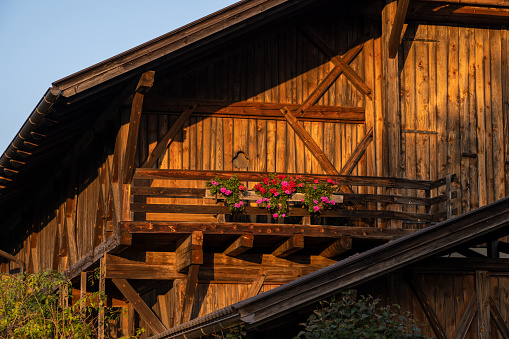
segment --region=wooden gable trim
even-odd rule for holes
[[[399,0],[393,24],[390,35],[388,46],[388,54],[389,58],[395,58],[397,54],[398,48],[400,44],[401,36],[408,7],[410,0]]]
[[[138,135],[144,96],[144,94],[153,86],[155,71],[149,71],[144,73],[143,73],[138,83],[131,107],[131,112],[124,161],[123,183],[127,184],[131,182],[135,164],[134,165],[135,160],[136,148],[138,140]]]

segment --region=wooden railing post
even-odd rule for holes
[[[452,200],[451,185],[452,177],[451,175],[447,175],[446,178],[446,196],[447,198],[446,203],[446,207],[447,219],[448,219],[452,217]]]
[[[426,214],[427,214],[431,216],[432,214],[432,206],[433,205],[429,204],[425,206]],[[430,197],[431,199],[431,189],[426,189],[425,192],[425,197],[429,199]],[[432,226],[430,222],[426,222],[426,227]]]

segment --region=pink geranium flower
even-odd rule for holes
[[[318,207],[320,206],[315,205],[313,208],[315,212],[318,212],[320,208]]]

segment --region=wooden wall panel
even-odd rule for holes
[[[456,26],[444,26],[414,22],[409,24],[400,49],[400,66],[402,134],[402,177],[421,179],[434,179],[453,173],[457,175],[455,186],[459,193],[453,207],[458,209],[458,213],[463,213],[506,196],[505,166],[508,160],[505,151],[507,136],[503,130],[507,120],[508,81],[507,56],[502,53],[507,50],[507,29],[491,28],[493,29]]]

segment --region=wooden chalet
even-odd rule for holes
[[[376,294],[424,316],[437,338],[509,336],[506,324],[509,311],[504,253],[509,253],[506,236],[509,187],[509,2],[505,0],[361,0],[354,3],[335,0],[244,0],[167,34],[53,83],[0,158],[0,273],[36,272],[47,268],[65,271],[74,284],[74,299],[97,288],[107,294],[110,306],[122,308],[126,316],[106,325],[100,312],[99,338],[129,335],[139,326],[148,330],[142,337],[203,337],[223,326],[245,323],[252,337],[277,338],[293,335],[298,326],[288,327],[280,320],[299,320],[314,302],[350,286]],[[332,178],[340,183],[337,196],[345,207],[326,211],[316,218],[295,203],[285,218],[273,219],[269,212],[248,200],[243,214],[232,216],[222,200],[208,194],[204,183],[216,177],[227,178],[235,175],[250,188],[271,173],[302,175],[305,180]],[[87,275],[100,268],[99,284],[87,284]],[[463,257],[446,260],[444,253]],[[360,270],[349,279],[350,270]],[[336,282],[343,274],[347,282]]]

